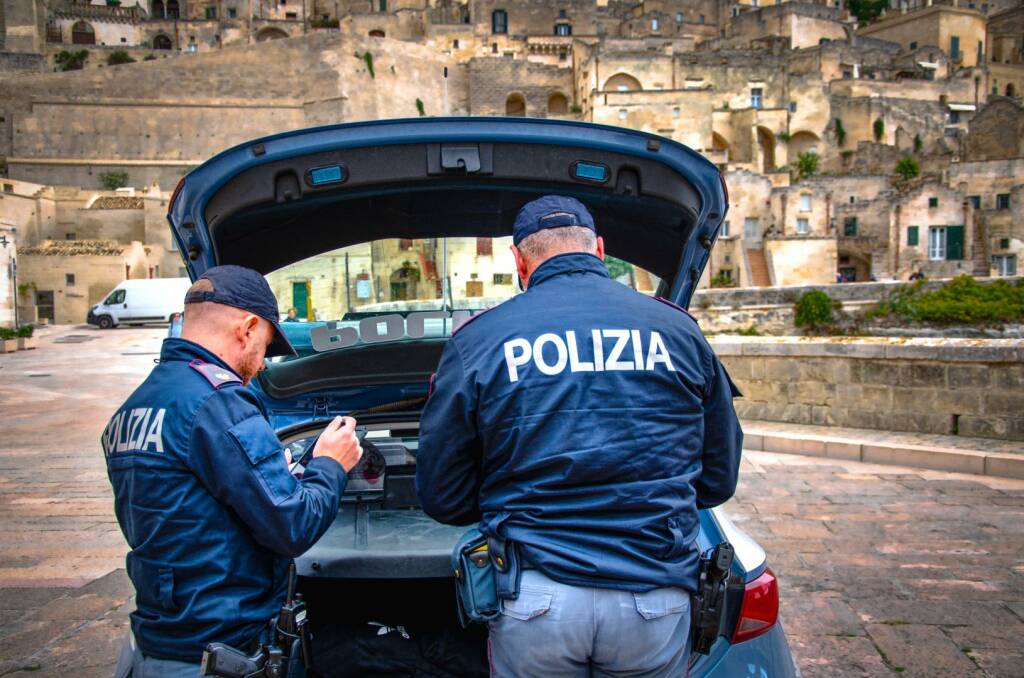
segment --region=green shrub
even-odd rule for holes
[[[16,331],[17,337],[22,338],[28,338],[32,336],[34,331],[34,327],[30,324],[26,324],[19,327]]]
[[[606,266],[609,272],[609,276],[613,279],[618,279],[627,274],[632,279],[634,268],[630,263],[612,256],[606,256],[605,261]]]
[[[711,288],[729,288],[737,286],[737,281],[733,279],[731,275],[727,274],[722,270],[710,279],[709,283]]]
[[[375,79],[374,59],[372,54],[368,51],[361,55],[360,55],[367,67],[367,69],[372,79]]]
[[[849,0],[848,4],[848,8],[851,14],[861,23],[866,23],[878,17],[884,9],[888,8],[889,4],[888,0]]]
[[[128,174],[125,172],[106,172],[99,175],[99,179],[101,186],[108,190],[115,190],[127,186],[128,180]]]
[[[923,146],[923,141],[920,134],[916,134],[914,138],[914,149],[915,153],[921,153]]]
[[[916,159],[908,156],[900,159],[895,165],[894,172],[904,181],[908,181],[920,175],[920,166]]]
[[[943,324],[984,324],[1004,322],[1019,322],[1024,320],[1024,287],[1019,280],[1012,284],[1005,280],[997,280],[982,286],[970,275],[961,275],[948,282],[941,289],[925,292],[923,279],[899,288],[868,312],[867,319],[895,316],[906,320],[931,322]]]
[[[88,52],[85,50],[79,50],[74,52],[70,52],[66,50],[61,50],[54,58],[59,70],[64,71],[81,70],[84,66],[85,61],[88,57]]]
[[[795,305],[795,325],[801,327],[816,328],[831,324],[833,320],[833,303],[828,294],[820,290],[812,290],[803,294]]]
[[[874,121],[873,125],[873,129],[874,135],[876,142],[881,142],[884,136],[885,130],[885,126],[884,122],[880,117]]]
[[[415,101],[416,108],[420,117],[422,117],[426,115],[423,101],[419,97]]]
[[[844,144],[846,137],[846,132],[841,119],[837,118],[835,120],[835,125],[836,135],[839,146],[841,146]]]
[[[136,61],[129,53],[123,50],[116,50],[109,54],[107,58],[107,65],[118,65],[122,64],[135,63]]]
[[[818,172],[819,164],[819,159],[817,155],[813,153],[806,152],[798,154],[797,163],[797,171],[800,178],[804,178],[812,176]]]
[[[155,60],[158,58],[156,56],[152,54],[147,54],[143,59],[143,61],[150,61]]]
[[[736,334],[743,336],[761,336],[761,334],[758,330],[755,325],[752,324],[748,327],[737,330]]]
[[[18,336],[14,329],[5,327],[0,327],[0,340],[9,340],[14,339]]]

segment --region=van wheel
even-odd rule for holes
[[[110,316],[105,315],[98,318],[98,325],[100,329],[109,329],[113,327],[113,322]]]

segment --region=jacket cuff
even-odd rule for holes
[[[306,469],[303,477],[308,477],[311,471],[324,478],[332,485],[339,496],[343,493],[347,483],[347,474],[339,462],[327,456],[318,456],[311,460]]]

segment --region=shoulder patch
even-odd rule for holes
[[[692,319],[696,323],[698,322],[694,316],[687,310],[671,301],[661,297],[655,296],[652,298],[654,299],[679,311],[680,311]]]
[[[214,364],[207,363],[199,359],[195,359],[189,362],[189,366],[206,379],[214,389],[218,389],[227,384],[243,384],[242,380],[230,370]]]
[[[471,315],[470,317],[457,327],[453,329],[451,336],[455,336],[456,333],[460,331],[471,323],[476,319],[496,307],[497,306],[485,309],[484,309]]]

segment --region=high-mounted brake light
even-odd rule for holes
[[[177,184],[174,190],[171,195],[170,199],[168,203],[168,215],[170,215],[173,209],[174,204],[178,196],[180,191],[183,187],[185,179],[186,178],[182,177]]]
[[[760,576],[745,585],[744,595],[739,616],[731,642],[735,644],[749,640],[767,632],[775,625],[778,615],[778,589],[777,580],[771,570],[767,569]]]

